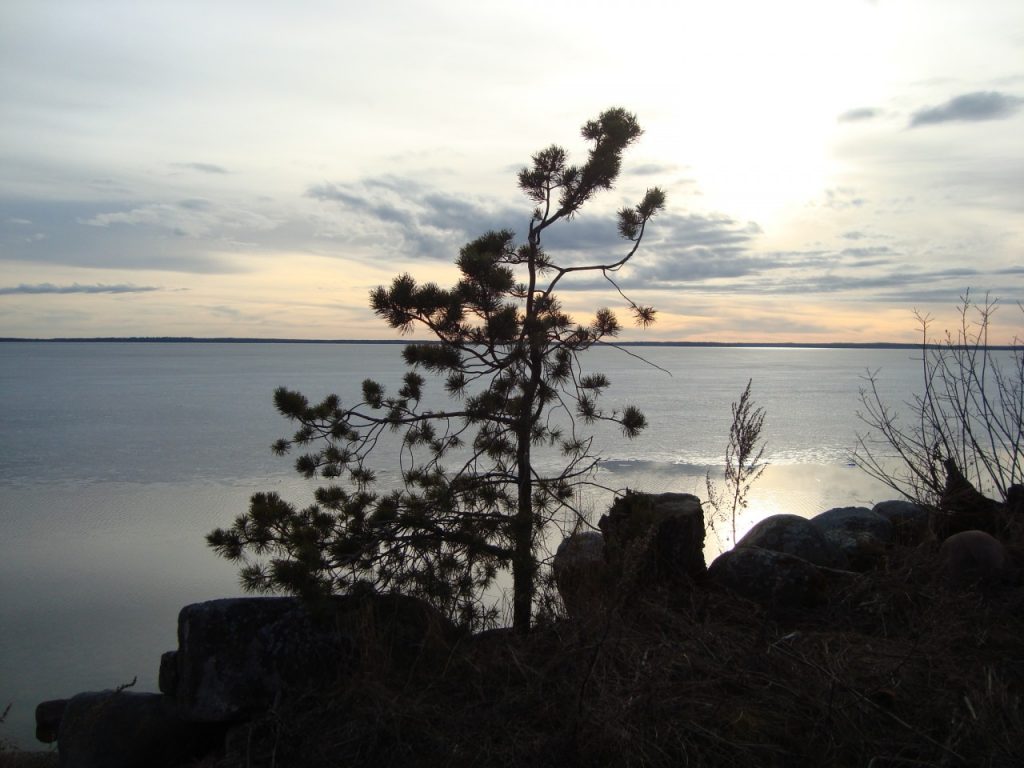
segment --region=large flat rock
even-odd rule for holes
[[[162,689],[175,697],[181,716],[189,720],[210,722],[240,720],[265,711],[281,700],[335,685],[370,658],[381,664],[407,668],[426,658],[452,636],[453,628],[437,611],[415,598],[399,595],[338,596],[311,607],[292,597],[232,598],[187,605],[178,616],[178,652],[165,655],[160,672]]]

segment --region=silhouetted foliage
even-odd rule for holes
[[[613,277],[637,252],[649,221],[665,206],[663,191],[650,188],[638,205],[618,211],[618,232],[626,242],[623,252],[605,261],[587,264],[562,263],[542,247],[548,227],[572,219],[596,193],[611,188],[620,171],[622,152],[642,134],[634,115],[617,107],[586,123],[581,134],[591,145],[586,163],[572,166],[565,150],[554,145],[537,153],[518,176],[520,188],[535,205],[526,240],[519,244],[511,230],[490,231],[462,247],[456,263],[462,276],[450,289],[403,274],[371,292],[371,308],[391,327],[403,332],[426,328],[437,341],[407,344],[402,355],[409,369],[399,390],[392,394],[376,381],[363,382],[361,401],[348,406],[335,394],[314,405],[298,392],[278,388],[274,398],[278,411],[299,426],[293,436],[274,444],[280,454],[297,446],[310,450],[295,461],[299,473],[331,481],[316,491],[314,504],[301,510],[273,493],[259,493],[231,528],[215,530],[207,539],[219,554],[241,562],[244,587],[256,591],[282,590],[308,596],[348,590],[364,581],[379,589],[420,595],[468,625],[494,621],[495,609],[480,598],[500,570],[510,568],[513,575],[513,625],[519,632],[529,629],[537,581],[539,543],[554,520],[578,514],[574,491],[596,468],[590,438],[577,432],[579,422],[614,421],[629,439],[645,428],[644,415],[633,405],[610,413],[600,407],[600,395],[610,385],[606,376],[581,372],[579,354],[620,332],[619,320],[609,308],[599,308],[590,323],[576,323],[563,309],[554,291],[561,281],[579,273],[603,275],[625,301],[639,326],[654,322],[655,309],[632,302],[619,288]],[[389,431],[401,434],[401,488],[378,492],[369,460],[379,442]],[[437,411],[424,405],[425,380],[421,371],[440,379],[454,407]],[[557,472],[544,474],[534,460],[532,449],[542,445],[560,448],[564,459]]]

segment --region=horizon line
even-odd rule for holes
[[[360,345],[375,344],[398,345],[443,343],[437,340],[370,339],[308,339],[286,338],[229,337],[154,336],[99,336],[95,337],[59,337],[43,338],[21,337],[0,337],[0,343],[160,343],[315,344]],[[756,348],[849,349],[929,349],[945,347],[944,343],[931,343],[923,345],[919,342],[846,342],[842,341],[824,342],[742,342],[669,340],[665,341],[598,341],[597,345],[605,346],[690,347]],[[987,345],[988,350],[1024,350],[1024,345]]]

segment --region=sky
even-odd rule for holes
[[[613,214],[659,185],[669,201],[619,282],[629,297],[659,310],[653,328],[624,330],[624,339],[750,342],[914,342],[920,337],[913,311],[933,315],[936,332],[953,325],[961,295],[999,297],[994,341],[1009,341],[1024,324],[1017,302],[1024,300],[1024,4],[1017,0],[718,0],[714,3],[592,0],[306,2],[151,0],[4,0],[0,5],[0,337],[173,336],[287,338],[396,338],[368,306],[368,292],[401,272],[451,285],[459,246],[490,229],[509,228],[524,237],[532,206],[517,188],[516,173],[540,148],[559,143],[581,162],[587,150],[579,126],[612,105],[634,111],[645,133],[626,154],[620,181],[568,224],[550,230],[549,251],[564,263],[605,262],[624,254]],[[582,322],[598,307],[622,308],[614,289],[583,277],[562,282],[562,303]]]

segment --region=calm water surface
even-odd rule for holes
[[[404,370],[397,345],[62,343],[0,343],[0,705],[14,704],[0,735],[24,747],[34,747],[32,715],[38,701],[138,680],[136,690],[155,690],[159,654],[176,646],[176,614],[183,604],[238,593],[235,569],[208,551],[202,536],[246,509],[251,492],[268,489],[305,504],[313,487],[293,474],[289,460],[272,456],[268,445],[289,430],[270,402],[273,388],[286,384],[314,398],[336,391],[343,399],[358,394],[361,380],[370,376],[396,387]],[[848,463],[859,425],[855,414],[865,371],[879,369],[885,395],[895,404],[909,399],[919,370],[913,351],[634,347],[629,350],[670,372],[671,376],[619,350],[599,349],[585,355],[585,369],[607,373],[612,382],[604,404],[641,406],[651,426],[632,443],[612,429],[597,430],[596,452],[606,459],[597,479],[608,487],[703,493],[704,471],[722,464],[732,404],[752,377],[756,402],[767,410],[765,433],[771,467],[756,487],[740,534],[764,515],[785,511],[809,516],[835,505],[872,502],[891,496]],[[589,500],[598,514],[606,499],[597,495]],[[386,446],[381,455],[383,469],[393,455]]]

